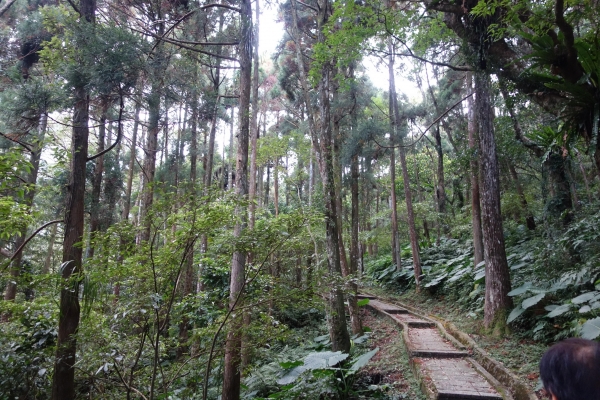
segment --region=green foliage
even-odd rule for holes
[[[128,91],[135,83],[142,67],[141,60],[143,45],[139,38],[114,23],[104,24],[90,24],[80,23],[72,9],[64,6],[45,7],[42,12],[46,29],[54,35],[49,41],[45,43],[40,53],[41,59],[47,69],[48,73],[52,72],[65,78],[70,86],[78,86],[83,85],[103,96],[111,95],[116,92],[121,93]],[[83,64],[87,68],[80,68]]]
[[[48,298],[40,298],[22,308],[8,305],[4,302],[0,312],[4,313],[10,311],[19,315],[18,319],[0,324],[0,344],[2,351],[0,358],[0,392],[8,398],[26,398],[49,399],[52,365],[53,367],[55,345],[57,336],[57,311],[52,311],[52,304]]]
[[[33,216],[28,207],[24,202],[25,193],[32,189],[23,183],[23,177],[29,172],[32,167],[30,163],[26,161],[22,152],[15,148],[12,148],[0,155],[0,239],[6,240],[15,235],[21,235],[23,231],[33,220]]]
[[[246,380],[247,391],[243,398],[270,398],[289,399],[327,395],[333,398],[345,399],[353,393],[357,393],[354,386],[355,374],[380,350],[377,348],[366,352],[357,346],[353,347],[350,354],[325,350],[330,344],[328,334],[316,337],[311,341],[305,342],[297,347],[285,347],[281,350],[275,350],[275,360],[270,359],[267,363],[254,370]],[[354,343],[358,345],[364,342],[369,335],[365,335],[363,340],[354,339]],[[303,332],[299,330],[295,335],[300,338]]]

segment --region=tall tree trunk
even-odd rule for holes
[[[240,200],[244,200],[248,194],[248,150],[250,130],[250,104],[252,53],[252,12],[250,0],[241,0],[240,5],[241,13],[241,30],[239,50],[240,75],[239,104],[239,126],[236,174],[236,195]],[[241,337],[242,319],[240,313],[232,313],[231,327],[227,335],[225,347],[222,400],[238,400],[240,396],[240,389]],[[233,310],[241,300],[243,287],[245,282],[245,274],[246,252],[236,250],[233,254],[231,271],[229,308]],[[246,218],[246,210],[241,206],[237,206],[236,213],[240,219],[236,224],[234,230],[234,237],[240,237],[245,228]]]
[[[92,187],[90,213],[90,234],[87,254],[86,258],[93,258],[94,254],[94,238],[96,233],[99,229],[101,215],[100,208],[100,200],[103,176],[104,172],[104,155],[100,155],[95,161],[92,183]],[[97,153],[103,152],[105,148],[107,111],[109,106],[108,100],[102,106],[98,130],[98,140]]]
[[[259,0],[255,0],[254,48],[253,59],[252,92],[251,136],[250,141],[251,152],[250,159],[249,192],[249,229],[254,229],[255,217],[255,209],[256,207],[254,203],[256,195],[257,183],[257,165],[256,161],[257,151],[257,142],[259,135],[259,121],[258,117],[259,105],[258,91],[259,85],[259,27],[260,5]]]
[[[328,61],[323,64],[318,90],[320,98],[320,105],[321,124],[318,134],[312,105],[303,57],[300,46],[298,23],[297,19],[296,0],[292,1],[293,32],[296,48],[301,86],[308,117],[313,148],[318,151],[318,161],[326,206],[325,216],[326,226],[326,247],[329,273],[334,281],[341,277],[341,270],[336,219],[336,199],[332,153],[332,141],[330,104],[329,99],[331,83],[331,65]],[[347,352],[350,347],[350,339],[345,320],[345,312],[343,292],[335,282],[329,293],[327,313],[329,332],[333,350]],[[328,0],[319,0],[318,26],[319,32],[319,41],[324,41],[324,35],[323,30],[331,12],[331,5]]]
[[[198,108],[198,92],[194,87],[192,95],[192,109],[190,125],[191,139],[189,155],[190,159],[190,176],[189,190],[191,194],[192,202],[196,200],[197,159],[197,130]],[[182,296],[185,297],[192,294],[193,289],[194,271],[194,253],[193,249],[187,255],[185,268],[183,278]],[[177,353],[178,357],[181,357],[187,349],[189,322],[188,317],[183,317],[179,327],[179,347]]]
[[[86,165],[88,153],[89,122],[89,95],[83,78],[80,83],[74,87],[74,103],[71,153],[70,178],[67,195],[66,210],[64,221],[65,233],[63,244],[63,252],[61,274],[63,282],[60,297],[58,333],[52,385],[52,400],[71,400],[75,398],[76,336],[80,320],[79,286],[83,274],[82,265],[83,250],[80,244],[83,240],[86,173]],[[80,0],[81,25],[93,24],[95,17],[95,0]],[[78,46],[86,46],[84,41]]]
[[[342,169],[340,157],[340,148],[341,142],[339,122],[340,115],[334,115],[333,132],[334,130],[334,151],[333,155],[334,169],[334,180],[336,196],[336,227],[338,234],[338,241],[340,257],[340,263],[342,275],[345,279],[351,278],[351,275],[357,271],[348,263],[343,236],[343,224],[342,217],[343,213],[341,192],[342,174]],[[349,292],[348,295],[348,312],[350,317],[352,333],[357,334],[363,333],[360,318],[360,311],[357,302],[357,285],[351,281],[348,285]],[[335,86],[333,97],[335,102],[338,96],[337,89]]]
[[[436,196],[438,201],[439,207],[439,212],[443,215],[446,211],[446,194],[445,187],[444,170],[443,151],[440,130],[438,125],[433,131],[433,135],[435,140],[435,144],[437,155],[437,175],[438,181],[436,189]]]
[[[399,132],[400,128],[400,115],[395,86],[394,61],[393,52],[390,52],[389,69],[390,103],[391,101],[392,111],[390,114],[394,120],[394,129],[391,135],[398,135],[399,151],[404,184],[405,199],[407,208],[407,215],[413,262],[414,275],[417,288],[420,286],[421,269],[421,265],[419,253],[418,239],[416,230],[414,214],[412,203],[412,197],[405,153],[405,147],[403,143],[403,135]],[[393,50],[393,46],[390,43],[390,46]]]
[[[58,224],[53,224],[50,234],[44,265],[42,270],[42,274],[48,274],[51,270],[52,264],[54,256],[54,247],[56,239]]]
[[[512,299],[507,295],[511,288],[509,270],[506,256],[501,214],[500,201],[499,171],[494,133],[492,104],[491,100],[490,77],[486,71],[479,70],[475,72],[476,110],[478,116],[479,144],[479,149],[481,156],[480,170],[481,190],[481,202],[483,225],[484,254],[486,263],[484,324],[487,329],[498,335],[504,334],[507,328],[506,321],[509,311],[512,307]]]
[[[130,157],[128,167],[128,175],[126,187],[122,217],[123,220],[128,220],[131,207],[131,198],[133,179],[135,168],[136,155],[137,145],[137,135],[139,127],[139,115],[141,107],[141,99],[137,99],[136,101],[134,117],[134,123],[131,141],[130,153]]]
[[[478,129],[477,116],[473,96],[468,97],[468,140],[469,148],[471,153],[470,162],[471,196],[472,216],[473,243],[474,249],[474,265],[476,266],[484,261],[484,250],[482,226],[479,181],[480,162],[479,157],[476,153],[478,146]],[[467,89],[470,93],[473,91],[472,76],[472,72],[467,72]]]
[[[351,159],[351,234],[350,257],[350,270],[351,274],[357,274],[360,258],[359,250],[360,246],[359,239],[359,168],[358,155],[354,154]],[[349,304],[351,319],[352,334],[362,334],[363,330],[357,303],[352,305],[357,302],[357,296],[358,289],[357,284],[353,281],[350,285],[351,292],[349,298]],[[356,317],[352,319],[352,309],[356,307],[355,313]]]
[[[148,241],[150,237],[150,232],[151,226],[150,221],[146,218],[153,203],[154,183],[154,179],[156,167],[156,156],[158,149],[158,141],[160,110],[160,95],[161,85],[158,83],[152,83],[151,92],[148,99],[148,116],[149,114],[146,142],[144,148],[145,155],[143,167],[143,176],[142,183],[143,187],[141,195],[141,203],[139,219],[144,228],[141,232],[140,237],[140,241]]]
[[[153,204],[154,184],[154,180],[156,168],[156,158],[158,150],[158,136],[160,129],[159,121],[160,117],[161,96],[164,84],[163,78],[165,58],[162,41],[156,42],[155,63],[151,72],[152,78],[152,82],[149,95],[147,100],[148,104],[148,126],[145,146],[143,147],[145,154],[143,169],[143,177],[142,181],[143,189],[141,194],[140,221],[144,228],[140,234],[140,241],[148,241],[150,237],[151,223],[147,216]],[[164,32],[164,22],[162,19],[162,15],[159,11],[155,19],[158,25],[158,36],[161,37]]]
[[[276,157],[274,161],[273,174],[274,197],[274,202],[275,216],[277,217],[279,214],[279,157]]]
[[[388,110],[390,117],[390,146],[391,150],[390,159],[391,200],[391,208],[392,214],[391,218],[392,240],[392,253],[393,261],[396,265],[398,271],[401,267],[401,251],[399,239],[398,224],[396,189],[396,178],[395,141],[397,134],[397,120],[394,116],[394,101],[395,95],[394,58],[394,47],[391,39],[389,39],[388,50],[390,54],[388,61],[389,85],[389,97]]]

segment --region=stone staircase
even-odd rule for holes
[[[529,393],[519,382],[512,382],[517,378],[506,370],[498,370],[501,366],[493,360],[488,360],[493,367],[493,372],[499,371],[503,378],[508,378],[507,385],[503,384],[493,376],[473,356],[476,351],[478,356],[487,357],[481,349],[468,348],[449,334],[440,323],[401,306],[384,302],[371,295],[362,294],[357,297],[369,299],[368,307],[385,317],[392,319],[402,330],[403,339],[409,352],[410,362],[414,372],[420,380],[422,389],[430,399],[443,400],[450,399],[473,400],[529,400],[537,398],[533,393]]]

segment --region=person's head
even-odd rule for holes
[[[546,351],[540,362],[540,374],[545,390],[551,395],[553,400],[600,400],[600,343],[584,339],[572,338],[558,343]]]

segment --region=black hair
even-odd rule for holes
[[[559,400],[600,400],[600,343],[585,339],[571,338],[556,344],[546,351],[540,362],[540,375],[545,389],[555,396]]]

